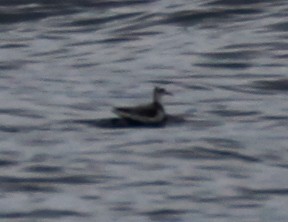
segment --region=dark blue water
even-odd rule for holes
[[[288,187],[288,102],[288,3],[284,0],[265,1],[261,0],[180,0],[119,1],[89,0],[0,0],[0,209],[0,221],[66,221],[173,222],[228,222],[288,221]],[[167,113],[182,119],[161,127],[103,127],[99,122],[116,117],[110,111],[113,106],[139,104],[150,100],[152,90],[155,85],[163,86],[175,95],[164,100]]]

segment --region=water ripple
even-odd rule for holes
[[[245,8],[241,8],[237,9],[213,9],[205,11],[206,10],[200,10],[196,11],[194,10],[190,10],[178,11],[167,16],[166,20],[163,21],[169,23],[174,23],[182,25],[191,25],[198,24],[202,23],[206,21],[220,21],[225,22],[223,21],[228,21],[227,18],[231,19],[238,15],[254,15],[262,12],[262,10],[261,9]]]
[[[254,82],[254,86],[261,89],[266,90],[286,91],[288,90],[288,79],[277,79],[275,80],[259,80]]]
[[[13,219],[18,219],[29,218],[31,219],[36,218],[34,219],[41,218],[48,218],[53,219],[57,218],[59,219],[65,217],[72,217],[70,216],[77,217],[87,217],[88,215],[89,214],[79,212],[67,210],[49,209],[38,209],[40,210],[35,210],[28,212],[22,212],[0,213],[0,218]]]
[[[152,156],[159,158],[163,157],[170,158],[177,158],[185,160],[196,159],[214,159],[219,160],[228,159],[226,160],[237,159],[246,162],[259,162],[260,160],[256,157],[254,157],[242,154],[234,151],[228,150],[223,150],[218,149],[218,150],[211,148],[213,149],[202,147],[190,147],[192,148],[172,149],[167,149],[164,151],[157,151],[152,154]]]
[[[152,219],[150,220],[163,221],[181,221],[180,218],[188,212],[184,210],[179,210],[175,209],[163,208],[165,209],[161,209],[153,210],[141,213],[143,215],[147,216]]]

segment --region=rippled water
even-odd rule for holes
[[[196,222],[217,221],[242,222],[287,221],[288,187],[288,114],[287,96],[288,92],[288,5],[286,0],[267,1],[263,0],[183,0],[179,1],[155,0],[116,1],[100,0],[48,0],[0,0],[0,7],[0,154],[0,219],[4,221],[166,221]],[[165,87],[175,95],[165,100],[167,112],[174,116],[182,116],[185,120],[157,128],[101,127],[95,122],[115,117],[110,111],[112,106],[131,105],[149,101],[154,85]]]

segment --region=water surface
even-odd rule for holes
[[[287,221],[288,167],[287,138],[288,44],[287,2],[283,0],[266,1],[186,0],[177,1],[151,0],[147,1],[67,0],[63,1],[1,0],[0,5],[0,104],[0,218],[6,221],[143,221],[212,222],[233,221]],[[152,89],[157,84],[174,93],[173,97],[166,98],[165,106],[169,115],[185,117],[185,121],[160,127],[130,128],[96,127],[95,121],[115,117],[110,111],[113,106],[138,104],[150,100]]]

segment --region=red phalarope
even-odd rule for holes
[[[162,123],[166,120],[167,116],[166,115],[165,110],[162,104],[162,96],[165,95],[172,95],[171,93],[167,91],[163,88],[157,87],[155,87],[153,93],[153,99],[152,103],[147,104],[134,107],[117,107],[113,108],[113,112],[120,117],[127,120],[144,124],[158,124]]]

